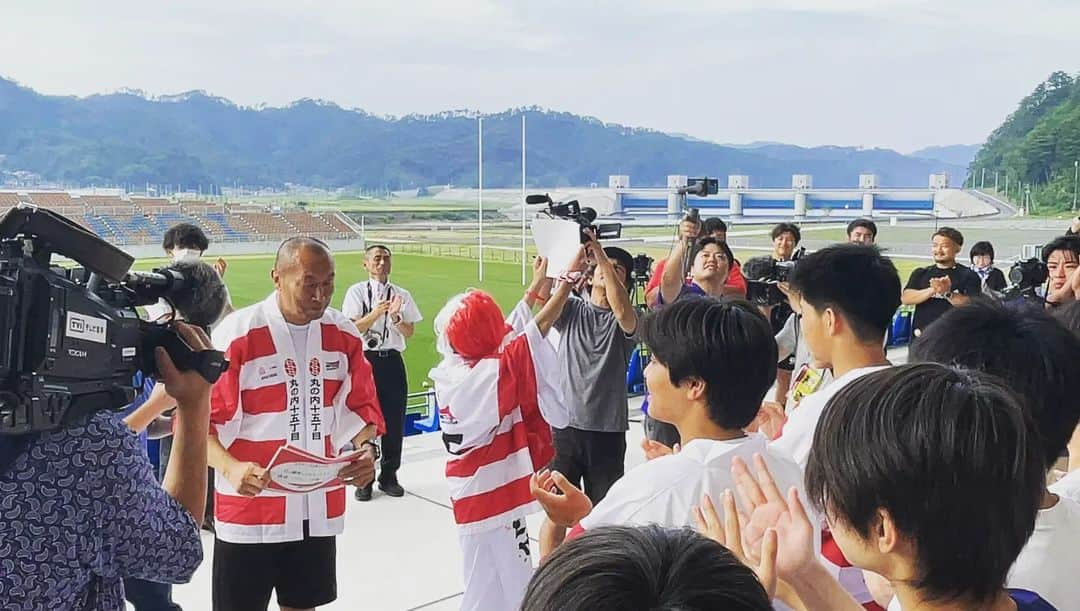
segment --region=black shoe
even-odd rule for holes
[[[379,482],[378,488],[387,495],[393,497],[403,497],[405,493],[404,489],[398,482],[394,481],[392,482]]]
[[[356,489],[354,497],[357,501],[366,502],[372,500],[372,487],[369,483],[369,485],[362,487]]]

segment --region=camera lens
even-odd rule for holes
[[[370,349],[374,349],[378,344],[379,343],[377,338],[372,337],[367,339],[366,343],[368,348]]]

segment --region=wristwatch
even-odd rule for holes
[[[381,451],[379,445],[375,441],[371,440],[367,440],[361,443],[361,449],[365,446],[369,446],[372,448],[375,460],[379,460],[381,457]]]

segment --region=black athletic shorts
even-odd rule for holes
[[[581,486],[594,505],[602,500],[612,485],[623,476],[625,469],[626,435],[622,432],[609,432],[589,431],[569,427],[553,430],[553,440],[556,454],[549,467],[562,473],[572,484]]]
[[[283,543],[243,544],[230,543],[215,539],[212,573],[212,598],[214,611],[266,611],[273,591],[277,592],[277,603],[281,606],[304,609],[327,605],[337,598],[336,575],[336,550],[335,537],[311,537],[305,520],[303,540]]]

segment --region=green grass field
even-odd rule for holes
[[[481,288],[492,294],[505,311],[509,311],[523,294],[520,264],[484,261],[485,281],[478,283],[476,260],[403,254],[395,254],[392,281],[410,291],[425,319],[418,326],[404,354],[411,392],[421,391],[429,370],[436,364],[438,357],[434,345],[433,318],[451,296],[471,287]],[[237,256],[228,258],[229,265],[225,278],[236,307],[243,307],[264,299],[274,289],[269,275],[273,257],[267,256]],[[332,304],[339,308],[348,287],[368,277],[362,266],[362,253],[339,253],[335,255],[337,284]],[[908,260],[896,260],[901,277],[905,282],[910,273],[919,263]],[[147,269],[163,263],[162,260],[140,260],[136,268]],[[747,251],[735,254],[742,260],[762,253]]]

